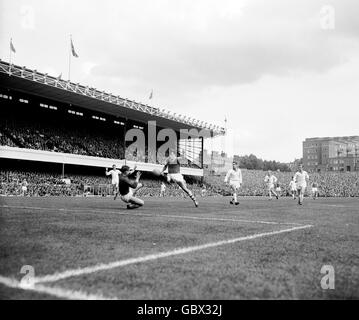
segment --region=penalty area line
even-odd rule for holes
[[[29,284],[25,285],[18,281],[12,278],[8,278],[6,277],[0,276],[0,284],[10,288],[23,290],[35,292],[39,294],[45,294],[53,296],[59,298],[73,300],[117,300],[117,298],[107,298],[101,295],[89,294],[85,292],[81,291],[69,290],[58,287],[52,287],[46,286],[39,284]]]
[[[72,269],[66,271],[40,277],[34,278],[34,283],[42,283],[55,282],[72,277],[95,273],[101,271],[110,270],[116,268],[144,262],[152,261],[173,256],[181,255],[198,251],[222,246],[248,240],[251,240],[264,237],[305,229],[313,227],[313,225],[305,225],[281,230],[257,234],[226,240],[188,247],[183,248],[179,248],[169,251],[146,255],[141,257],[127,259],[105,264],[100,264],[84,268]]]

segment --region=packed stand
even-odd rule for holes
[[[126,159],[132,161],[138,161],[142,159],[146,162],[164,164],[166,159],[162,157],[156,159],[156,155],[150,153],[146,149],[144,154],[140,154],[140,151],[134,154],[125,151],[123,137],[113,131],[101,130],[101,128],[95,127],[88,128],[83,126],[65,123],[57,124],[39,120],[35,121],[22,118],[15,119],[3,117],[0,120],[0,145],[4,146],[26,148],[31,149],[74,154],[115,159]],[[200,168],[195,164],[190,162],[184,166],[195,168]]]
[[[311,186],[314,181],[319,184],[319,195],[323,197],[359,197],[359,172],[324,172],[322,173],[309,173],[310,180],[307,189],[307,195],[311,190]],[[267,171],[242,169],[243,183],[240,189],[239,194],[242,196],[266,196],[268,192],[266,183],[263,181]],[[280,196],[290,196],[291,194],[289,184],[294,174],[293,172],[272,172],[277,177],[279,185],[281,189]],[[212,175],[206,177],[205,181],[216,189],[216,191],[224,195],[230,195],[230,189],[224,185],[224,175]]]
[[[23,119],[14,121],[13,119],[1,119],[0,123],[1,145],[15,146],[23,148],[75,154],[118,159],[124,159],[124,149],[122,141],[101,131],[79,127],[74,128],[65,124],[58,126],[43,122],[36,124],[29,120]]]
[[[111,181],[109,177],[96,175],[67,175],[63,177],[60,174],[14,170],[0,171],[0,195],[21,195],[21,184],[26,179],[28,186],[26,196],[79,196],[98,195],[103,196],[112,195]],[[159,197],[161,180],[156,180],[147,178],[142,181],[144,187],[139,190],[139,195],[143,197]],[[165,197],[180,198],[184,197],[183,191],[175,184],[166,184],[166,188]],[[203,187],[199,182],[195,182],[189,185],[195,194],[200,195]],[[207,186],[206,196],[215,195],[215,193],[211,187]]]

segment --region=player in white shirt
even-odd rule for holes
[[[290,191],[292,196],[295,201],[296,198],[296,193],[297,189],[296,184],[294,180],[294,178],[292,175],[292,179],[290,183],[289,184]]]
[[[237,192],[239,189],[242,183],[242,174],[236,162],[233,162],[233,167],[227,173],[224,182],[229,185],[232,191],[232,198],[229,204],[233,204],[238,205],[239,203],[237,197]]]
[[[276,182],[277,184],[278,179],[274,176],[270,170],[268,170],[268,172],[266,176],[265,177],[264,181],[267,185],[267,187],[269,195],[269,200],[273,199],[272,198],[272,193],[278,200],[279,198],[279,197],[277,193],[276,193],[274,189],[275,187]]]
[[[164,197],[165,196],[166,186],[164,183],[165,182],[162,182],[160,188],[160,197]]]
[[[114,196],[114,200],[116,200],[118,193],[119,175],[120,173],[121,175],[121,171],[117,169],[115,163],[112,167],[112,168],[109,172],[107,168],[106,169],[106,173],[105,171],[106,176],[110,176],[111,174],[111,179],[112,189]]]
[[[305,190],[306,190],[308,179],[309,181],[309,176],[307,172],[303,170],[303,166],[301,165],[299,165],[298,171],[295,173],[293,181],[294,180],[295,181],[297,188],[298,195],[299,201],[298,199],[298,204],[301,205],[303,204]]]
[[[26,180],[27,179],[24,179],[21,184],[21,195],[24,196],[27,194],[27,190],[28,184]]]
[[[315,201],[319,195],[318,187],[318,183],[317,182],[313,182],[312,185],[311,192],[312,190],[312,196]]]
[[[205,197],[207,194],[207,190],[205,185],[202,185],[201,194],[202,197]]]

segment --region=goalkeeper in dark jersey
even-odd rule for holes
[[[175,153],[172,151],[169,156],[162,170],[161,174],[164,175],[164,171],[168,168],[167,181],[169,182],[173,181],[174,182],[191,198],[194,203],[196,207],[198,207],[198,203],[195,197],[192,192],[188,189],[185,181],[183,176],[180,172],[180,159],[182,158],[177,157]]]
[[[125,165],[120,168],[121,174],[119,176],[119,180],[118,189],[121,196],[121,200],[127,203],[127,209],[135,209],[144,206],[144,201],[134,196],[137,191],[143,186],[139,181],[141,174],[142,173],[138,171],[135,175],[135,179],[131,179],[128,175],[132,175],[133,171],[127,166]]]

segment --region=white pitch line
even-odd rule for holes
[[[166,217],[181,218],[188,219],[201,220],[220,221],[242,222],[255,223],[263,224],[280,225],[296,225],[301,226],[302,224],[291,222],[280,222],[266,221],[256,220],[236,219],[226,218],[206,217],[188,216],[168,215],[157,215],[155,216]]]
[[[62,272],[35,278],[34,283],[54,282],[76,276],[80,276],[93,273],[100,271],[108,270],[133,264],[155,260],[172,256],[180,255],[210,248],[236,243],[241,241],[250,240],[267,236],[269,236],[314,227],[311,225],[305,225],[303,226],[295,227],[288,229],[256,234],[232,239],[215,242],[184,248],[180,248],[169,251],[152,254],[140,257],[117,261],[106,264],[100,264],[84,268],[72,269]]]
[[[57,287],[50,287],[39,284],[29,285],[23,285],[18,281],[14,279],[0,276],[0,284],[4,285],[11,288],[24,290],[36,292],[42,294],[47,294],[58,298],[62,298],[74,300],[114,300],[117,298],[107,298],[101,295],[88,294],[87,292],[79,291],[69,290]]]
[[[120,215],[136,216],[155,217],[164,217],[186,219],[197,220],[220,221],[240,222],[249,223],[265,224],[276,225],[296,225],[301,226],[302,224],[291,222],[281,222],[267,221],[257,220],[235,219],[228,218],[206,217],[189,216],[177,215],[167,215],[140,213],[128,212],[122,212],[110,210],[104,210],[82,209],[78,209],[56,208],[36,207],[16,206],[10,206],[4,205],[0,207],[4,208],[21,209],[47,210],[64,212],[68,211],[69,212],[75,212],[98,213],[112,213]]]

